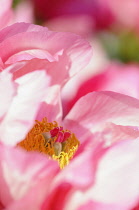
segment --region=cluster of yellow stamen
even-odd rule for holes
[[[79,145],[79,142],[74,133],[70,133],[69,137],[64,141],[62,142],[57,142],[57,135],[53,137],[50,135],[50,131],[51,131],[55,128],[59,127],[58,123],[56,121],[52,122],[48,122],[46,118],[42,118],[44,119],[40,122],[41,121],[36,121],[35,125],[33,127],[27,135],[26,138],[17,145],[23,148],[28,151],[38,151],[47,155],[53,159],[58,161],[60,168],[62,169],[67,165],[68,165],[70,158],[71,160],[73,156],[77,149]],[[63,132],[69,132],[71,131],[65,130],[60,131]]]

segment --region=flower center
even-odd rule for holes
[[[74,133],[72,133],[68,130],[64,130],[63,127],[59,126],[57,122],[56,121],[49,123],[45,117],[41,122],[36,120],[36,123],[27,135],[25,139],[16,145],[23,148],[28,151],[38,151],[45,154],[49,155],[52,159],[57,160],[61,169],[63,169],[67,164],[68,166],[69,161],[73,156],[77,149],[79,145],[79,142]]]

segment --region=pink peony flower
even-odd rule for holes
[[[58,209],[73,210],[94,209],[98,210],[105,209],[117,209],[126,210],[138,207],[139,191],[139,184],[138,177],[139,167],[138,163],[139,159],[138,151],[139,143],[139,121],[138,117],[139,111],[139,102],[137,99],[124,95],[112,92],[91,92],[90,90],[77,99],[67,113],[63,114],[64,107],[62,103],[60,88],[61,82],[69,78],[79,70],[84,67],[89,59],[91,51],[89,45],[79,37],[70,34],[51,32],[45,28],[28,24],[21,23],[13,25],[2,30],[0,34],[1,71],[0,76],[0,151],[0,209],[19,210],[29,209],[36,210],[54,210]],[[110,79],[103,87],[109,87]],[[84,60],[80,57],[86,53]],[[17,39],[20,39],[21,43],[17,43]],[[129,82],[131,73],[129,69]],[[110,71],[107,78],[111,77]],[[61,74],[58,74],[60,66]],[[135,75],[138,75],[135,68]],[[67,40],[71,41],[69,44]],[[65,68],[67,71],[65,75]],[[53,84],[51,88],[48,87]]]
[[[79,99],[67,115],[62,120],[62,108],[59,89],[57,85],[53,86],[50,93],[45,96],[45,90],[49,84],[48,77],[44,71],[35,71],[27,74],[17,79],[13,80],[10,68],[4,70],[0,75],[2,82],[1,87],[7,87],[4,95],[1,95],[3,101],[0,105],[1,112],[0,135],[1,142],[0,147],[0,159],[1,209],[36,209],[67,209],[83,209],[90,208],[99,209],[118,208],[123,210],[132,208],[137,205],[139,193],[138,190],[138,172],[139,168],[138,163],[138,150],[139,144],[138,140],[139,134],[138,128],[139,122],[138,116],[139,112],[139,101],[135,98],[112,92],[96,92],[88,94]],[[32,126],[35,119],[41,121],[43,117],[47,117],[50,122],[58,119],[59,124],[50,124],[45,121]],[[42,153],[45,149],[47,155],[43,155],[36,151],[38,146],[39,145]],[[56,160],[65,166],[63,170],[59,170]],[[28,152],[20,149],[21,143],[24,144],[23,148],[34,151]],[[47,153],[51,151],[50,144],[53,145],[55,154]],[[69,150],[65,150],[64,145],[68,146]],[[120,185],[124,183],[124,187],[121,189]],[[80,145],[77,144],[79,139]],[[72,146],[75,141],[76,145]],[[61,150],[60,145],[64,148]],[[33,130],[29,130],[33,126]],[[32,148],[28,146],[32,144]],[[72,151],[72,157],[70,157]]]
[[[8,27],[7,27],[0,31],[0,53],[1,57],[0,64],[1,70],[10,65],[18,62],[25,61],[25,65],[21,68],[16,71],[13,71],[14,77],[15,79],[27,73],[31,72],[35,70],[44,69],[46,70],[47,74],[51,76],[51,84],[58,84],[62,85],[66,80],[78,72],[85,67],[88,63],[92,55],[92,51],[89,43],[77,35],[72,34],[68,33],[56,32],[49,31],[46,27],[43,27],[26,23],[17,23]],[[60,75],[59,77],[56,75]]]

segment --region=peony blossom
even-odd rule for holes
[[[1,57],[0,88],[0,183],[0,209],[19,210],[58,210],[80,210],[89,209],[104,210],[115,209],[126,210],[138,208],[139,192],[139,182],[138,178],[139,168],[139,157],[138,153],[139,145],[139,100],[125,95],[112,92],[102,91],[100,86],[94,86],[98,92],[92,92],[91,85],[87,91],[77,97],[72,106],[69,106],[67,112],[65,112],[67,106],[64,102],[64,98],[63,91],[61,97],[61,86],[76,73],[85,67],[89,60],[92,52],[89,44],[78,36],[68,33],[51,32],[46,28],[24,23],[18,23],[5,28],[0,31],[0,53]],[[111,87],[115,90],[122,88],[122,82],[117,87],[118,76],[112,79],[112,73],[118,74],[115,70],[98,75],[102,78],[106,74],[103,89]],[[134,83],[135,78],[138,74],[135,67],[133,70],[134,77],[132,81],[130,68],[127,78]],[[78,92],[78,86],[69,86],[69,90],[74,89]],[[80,74],[75,79],[81,80]],[[92,80],[96,81],[95,76]],[[125,75],[123,72],[119,75]],[[116,86],[111,80],[115,82]]]
[[[138,190],[138,173],[139,169],[138,164],[138,150],[139,144],[138,140],[139,134],[138,128],[139,122],[138,116],[139,112],[139,101],[135,98],[112,92],[93,92],[86,95],[79,99],[63,120],[61,100],[59,92],[59,86],[55,85],[51,90],[48,95],[44,94],[49,84],[48,77],[44,71],[35,71],[27,74],[13,81],[13,76],[10,72],[11,70],[7,69],[1,73],[2,86],[7,87],[7,90],[2,97],[4,102],[0,104],[1,113],[0,134],[1,143],[0,146],[0,165],[1,201],[0,199],[1,209],[30,209],[34,210],[43,209],[84,209],[88,208],[103,209],[118,208],[123,210],[132,208],[137,205],[139,193]],[[42,144],[44,149],[52,144],[55,152],[59,151],[55,144],[62,145],[65,141],[68,142],[72,137],[78,139],[77,149],[71,158],[69,156],[69,151],[75,147],[71,144],[67,145],[69,150],[61,149],[60,154],[50,155],[49,151],[45,154],[40,154],[39,149]],[[67,158],[62,161],[69,161],[61,171],[57,162],[60,162],[62,153]],[[34,137],[34,144],[28,151],[28,145],[23,148],[20,143],[29,139],[31,143]],[[35,119],[44,126],[44,131],[38,129]],[[47,116],[48,122],[42,120],[41,119]],[[124,188],[118,187],[125,181]],[[34,145],[37,150],[33,151]],[[56,120],[57,125],[53,121]],[[32,126],[34,130],[30,130]],[[53,122],[52,124],[47,123]]]
[[[24,61],[26,64],[16,71],[13,71],[14,79],[18,78],[26,74],[35,70],[46,70],[47,74],[51,76],[51,85],[58,84],[62,85],[68,79],[74,75],[82,69],[87,65],[92,55],[92,51],[89,43],[77,35],[69,33],[56,32],[50,31],[45,27],[34,25],[27,23],[17,23],[7,27],[0,31],[0,53],[1,57],[0,62],[0,67],[2,71],[6,67],[19,62]],[[57,75],[61,75],[58,78]]]

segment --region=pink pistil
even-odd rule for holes
[[[64,137],[62,142],[66,141],[69,137],[70,137],[71,133],[67,131],[65,132],[64,133]]]
[[[56,140],[54,141],[57,142],[64,142],[65,141],[70,137],[71,133],[67,131],[63,132],[61,131],[63,131],[63,127],[59,126],[61,127],[56,127],[50,131],[50,134],[52,138],[57,136]]]
[[[58,133],[60,129],[58,128],[60,127],[56,127],[50,131],[51,137],[55,137]]]
[[[64,134],[63,132],[59,131],[58,135],[55,141],[56,142],[63,142]]]

